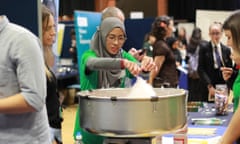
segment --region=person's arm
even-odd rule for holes
[[[88,59],[86,65],[87,69],[92,70],[117,70],[121,69],[121,58],[104,58],[92,57]]]
[[[240,108],[238,108],[236,112],[234,114],[227,128],[227,129],[224,134],[221,140],[220,144],[233,144],[240,136],[240,127],[239,123],[240,119]]]
[[[93,70],[114,70],[125,69],[125,68],[129,70],[130,73],[134,75],[138,75],[141,71],[141,69],[139,65],[135,62],[129,61],[128,59],[114,58],[95,58],[91,57],[93,58],[89,58],[86,65],[88,73],[89,72]]]
[[[162,65],[163,64],[165,60],[165,56],[156,56],[154,59],[154,61],[156,65],[156,70],[154,70],[150,72],[149,81],[150,84],[153,84],[153,81],[154,79],[158,74],[161,69]]]
[[[0,99],[0,113],[8,113],[8,114],[12,113],[16,114],[17,113],[32,112],[36,110],[35,109],[27,103],[27,102],[21,94],[18,94],[5,98]]]
[[[238,74],[238,70],[237,69],[233,69],[233,71],[231,77],[230,76],[229,80],[226,81],[227,84],[229,88],[232,88],[234,82]]]
[[[211,43],[204,42],[199,45],[199,55],[198,64],[198,68],[197,70],[200,77],[200,78],[208,89],[208,95],[212,97],[209,98],[213,98],[213,97],[215,93],[215,89],[209,76],[206,71],[207,67],[211,67],[211,63],[209,59],[210,58],[205,56],[211,54],[211,52],[209,50],[209,44]]]
[[[226,81],[228,81],[231,77],[233,73],[233,69],[229,67],[221,67],[220,69],[222,72],[223,79]]]
[[[45,104],[46,90],[46,78],[44,68],[44,62],[42,52],[40,46],[40,42],[35,36],[34,38],[28,34],[23,33],[21,36],[17,35],[11,35],[16,37],[15,41],[12,44],[12,46],[9,51],[9,57],[11,60],[11,62],[15,64],[13,69],[16,74],[17,80],[14,88],[10,87],[10,86],[5,88],[12,91],[17,89],[18,93],[13,94],[9,96],[5,96],[4,98],[0,98],[0,113],[23,113],[28,112],[39,111],[43,108]]]
[[[200,44],[199,47],[200,45],[199,54],[198,64],[198,68],[197,70],[200,77],[202,79],[206,86],[208,86],[210,88],[212,85],[212,83],[205,69],[210,66],[209,63],[209,58],[208,60],[205,56],[207,52],[208,53],[207,49],[208,49],[207,45],[209,44]],[[207,64],[206,62],[207,60]]]
[[[154,46],[153,55],[154,53],[154,60],[153,60],[155,64],[155,70],[153,70],[150,72],[149,79],[149,83],[152,84],[153,84],[153,81],[156,76],[157,78],[158,73],[159,73],[164,62],[166,58],[166,54],[167,56],[170,50],[166,42],[159,40],[159,42],[158,40]]]
[[[152,57],[146,56],[144,56],[141,62],[141,67],[144,72],[149,72],[153,70],[156,71],[157,67],[156,69],[156,66],[155,62],[154,62]]]

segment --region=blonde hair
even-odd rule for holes
[[[54,55],[52,51],[51,47],[49,47],[43,46],[44,57],[45,63],[45,69],[46,75],[49,80],[51,80],[53,76],[52,75],[52,74],[49,69],[50,66],[51,68],[54,64]],[[53,14],[50,9],[48,9],[43,3],[42,6],[42,24],[44,24],[45,20],[46,21],[46,25],[43,25],[43,32],[44,33],[46,29],[47,24],[48,25],[49,18],[52,14],[53,16]]]
[[[54,55],[52,50],[51,47],[46,47],[45,45],[44,50],[44,57],[45,63],[46,63],[48,67],[53,67],[54,65]]]
[[[45,70],[47,78],[47,79],[51,81],[52,79],[52,74],[46,65],[45,66]]]

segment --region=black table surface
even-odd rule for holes
[[[58,89],[64,89],[68,87],[70,85],[74,84],[78,84],[79,82],[79,73],[77,69],[76,68],[68,67],[64,66],[64,67],[59,68],[58,72],[55,74],[57,79]]]

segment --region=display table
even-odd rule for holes
[[[232,105],[231,103],[228,107],[228,111],[229,110],[227,115],[222,115],[220,116],[215,114],[215,107],[213,103],[206,103],[205,102],[204,107],[200,108],[198,112],[188,112],[188,131],[187,135],[185,135],[187,138],[188,144],[217,144],[218,141],[221,137],[225,131],[230,121],[233,114],[232,109]],[[174,140],[175,134],[167,134],[162,136],[162,144],[174,144]],[[181,142],[177,144],[185,144]]]
[[[228,105],[228,113],[225,115],[216,115],[215,105],[212,103],[205,103],[203,107],[201,108],[196,112],[188,112],[188,123],[190,126],[193,125],[212,125],[227,126],[230,121],[233,114],[233,105],[231,104]],[[215,123],[213,122],[209,124],[205,124],[203,123],[198,124],[194,123],[194,120],[198,120],[198,118],[200,122],[202,120],[200,119],[205,119],[207,121],[213,119],[213,120],[215,119],[220,120],[221,123]]]
[[[217,144],[217,143],[223,134],[226,129],[226,127],[224,126],[189,126],[187,135],[185,135],[186,139],[184,140],[186,140],[188,144]],[[174,142],[174,137],[181,137],[181,139],[183,138],[183,134],[182,137],[181,134],[169,134],[162,136],[162,144],[175,144],[176,142],[175,140]],[[185,143],[180,141],[176,144],[185,144]]]
[[[63,102],[64,105],[69,105],[74,104],[76,100],[75,101],[76,91],[80,90],[79,77],[79,73],[77,69],[71,66],[61,66],[60,68],[59,66],[57,73],[56,72],[57,84],[58,87],[57,87],[59,91],[63,97],[62,99],[64,99]]]
[[[79,78],[79,74],[77,69],[75,68],[70,67],[72,66],[60,66],[62,67],[58,68],[58,72],[56,74],[57,82],[59,91],[60,90],[65,89],[69,86],[74,84],[78,84]]]

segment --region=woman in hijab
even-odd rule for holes
[[[102,88],[121,87],[125,87],[125,81],[128,76],[130,78],[137,75],[142,71],[150,71],[156,67],[152,61],[143,61],[140,65],[134,57],[122,49],[122,47],[126,39],[126,35],[125,28],[123,22],[119,19],[115,17],[108,17],[102,21],[101,25],[92,39],[90,49],[84,52],[81,59],[80,70],[80,76],[81,90],[98,89]],[[74,134],[76,137],[77,132],[81,131],[83,139],[84,144],[102,144],[103,140],[103,137],[88,133],[89,132],[82,131],[79,125],[79,111],[77,111],[75,127]]]

